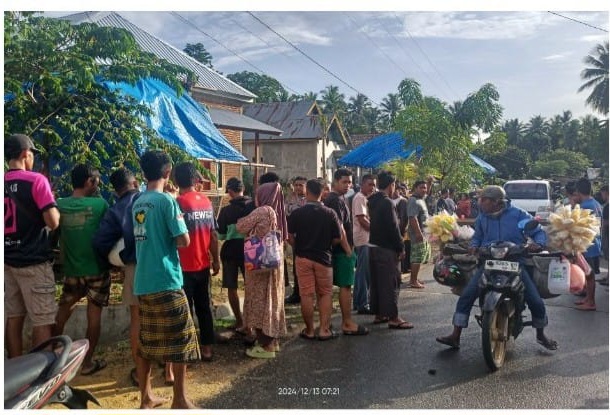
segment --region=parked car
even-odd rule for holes
[[[545,180],[511,180],[504,183],[504,189],[507,195],[507,198],[511,200],[512,205],[525,210],[533,216],[537,217],[543,221],[547,220],[550,213],[554,211],[555,207],[555,203],[553,194],[553,190],[549,181]]]

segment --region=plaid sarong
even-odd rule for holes
[[[411,263],[420,264],[429,262],[431,258],[431,247],[428,241],[425,240],[419,243],[411,242],[411,250],[410,259]]]
[[[138,296],[140,321],[139,352],[144,359],[164,362],[189,363],[197,361],[201,358],[195,326],[190,313],[186,296],[183,290],[178,290]]]

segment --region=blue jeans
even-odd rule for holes
[[[478,284],[483,271],[481,266],[472,277],[464,289],[457,303],[452,323],[455,326],[464,328],[468,326],[469,316],[474,303],[477,299],[479,295],[479,291]],[[541,298],[535,285],[526,269],[522,266],[522,273],[521,277],[524,284],[524,300],[531,312],[532,316],[532,326],[535,328],[544,328],[548,323],[544,302]]]
[[[369,306],[370,269],[369,260],[369,247],[366,245],[354,247],[357,257],[357,265],[354,278],[353,297],[353,305],[354,309],[359,310],[363,309]]]

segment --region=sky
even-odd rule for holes
[[[252,3],[227,1],[221,4],[226,11],[217,11],[205,4],[198,8],[209,10],[194,12],[192,5],[171,2],[174,14],[165,8],[153,12],[150,5],[137,2],[120,2],[86,3],[90,10],[115,10],[130,21],[179,49],[183,49],[187,43],[203,43],[213,58],[214,68],[226,74],[244,71],[263,73],[279,80],[290,93],[319,92],[329,85],[336,85],[347,100],[361,92],[378,106],[389,93],[397,93],[401,79],[411,78],[419,82],[424,94],[434,96],[448,103],[464,99],[488,82],[494,84],[499,91],[504,119],[517,118],[524,123],[537,114],[549,118],[568,110],[577,118],[594,112],[585,106],[586,92],[576,92],[582,83],[580,74],[584,67],[583,59],[597,44],[608,40],[609,6],[599,1],[561,2],[537,2],[539,11],[528,10],[528,3],[510,2],[513,11],[491,10],[485,2],[459,2],[460,10],[448,2],[437,0],[434,11],[409,10],[402,2],[367,2],[368,7],[375,5],[377,10],[357,11],[346,2],[334,2],[335,8],[328,11],[328,2],[290,2],[291,12],[263,1]],[[83,8],[78,2],[51,3],[46,10],[64,10],[48,13],[54,18]]]

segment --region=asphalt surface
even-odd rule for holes
[[[278,356],[234,382],[230,389],[212,399],[199,403],[205,409],[310,409],[314,408],[335,409],[609,409],[609,354],[608,287],[597,285],[597,312],[583,312],[573,308],[574,295],[563,295],[546,301],[549,318],[548,335],[559,342],[558,351],[548,351],[535,343],[535,330],[527,326],[516,341],[511,341],[506,363],[499,371],[492,373],[486,368],[481,349],[481,332],[473,316],[479,312],[478,306],[473,309],[469,327],[463,331],[460,351],[451,350],[435,341],[437,336],[450,334],[451,318],[458,297],[432,279],[430,267],[426,267],[421,277],[427,284],[424,290],[402,289],[400,296],[400,315],[416,325],[413,330],[389,330],[386,325],[372,325],[372,316],[355,315],[356,321],[367,326],[371,332],[366,336],[342,336],[329,341],[311,341],[297,338],[285,344]],[[334,315],[333,326],[340,329],[340,316]]]

